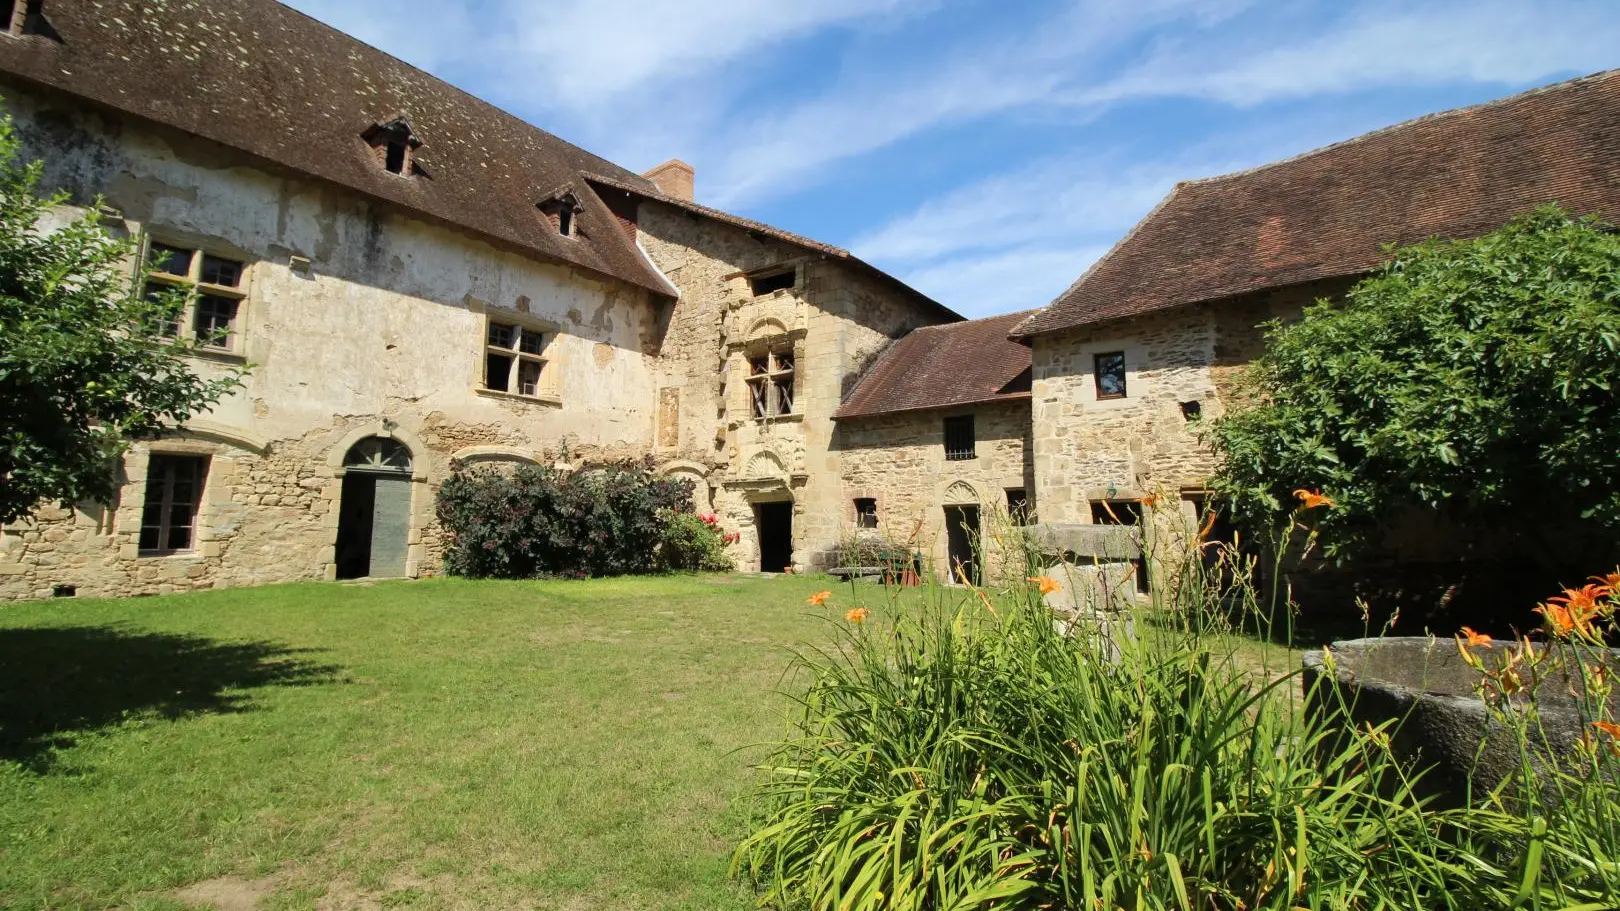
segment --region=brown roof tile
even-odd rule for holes
[[[1153,211],[1060,297],[1013,330],[1020,338],[1278,286],[1367,272],[1382,262],[1382,244],[1477,236],[1538,205],[1554,201],[1575,212],[1620,216],[1620,70],[1612,70],[1477,106],[1431,115],[1283,161],[1231,175],[1180,184]]]
[[[984,402],[1028,400],[1028,385],[1014,383],[1031,368],[1031,349],[1007,338],[1011,329],[1035,311],[1026,311],[982,319],[918,328],[893,344],[868,371],[834,415],[838,420],[898,412],[944,408]],[[1011,384],[1017,391],[1006,391]]]
[[[562,238],[534,208],[546,194],[588,172],[611,175],[629,185],[651,187],[649,182],[296,11],[269,0],[101,0],[46,3],[44,13],[59,40],[39,35],[0,41],[0,72],[207,139],[489,238],[668,294],[675,291],[625,236],[600,200],[581,192],[580,234]],[[403,116],[423,142],[417,158],[429,176],[402,178],[380,168],[360,135],[370,127]]]

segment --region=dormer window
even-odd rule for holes
[[[583,209],[573,192],[560,192],[537,204],[537,207],[552,225],[559,235],[567,237],[575,234],[577,216]]]
[[[14,36],[47,34],[43,13],[43,0],[9,0],[0,3],[0,19],[5,25],[7,32]]]
[[[422,144],[421,139],[415,135],[409,123],[401,117],[385,123],[374,125],[363,134],[363,138],[371,147],[379,163],[387,172],[402,176],[411,176],[421,170],[415,163],[416,152]]]

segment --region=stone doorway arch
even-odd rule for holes
[[[408,446],[391,437],[369,436],[352,444],[344,455],[335,554],[336,575],[338,579],[402,577],[406,575],[412,512],[414,458]]]

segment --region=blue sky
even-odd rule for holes
[[[439,0],[293,0],[292,5],[604,157],[639,171],[676,156],[695,165],[698,200],[848,248],[970,317],[1045,306],[1179,181],[1247,168],[1433,111],[1470,104],[1620,64],[1620,0],[1346,0],[1319,3],[1270,0],[484,0],[456,5]]]

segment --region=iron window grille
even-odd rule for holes
[[[949,417],[944,419],[945,456],[948,461],[969,460],[976,458],[976,446],[974,420],[972,415]]]
[[[148,245],[143,293],[148,300],[173,303],[175,308],[157,322],[157,333],[163,337],[178,339],[186,326],[200,348],[233,353],[237,351],[242,302],[246,296],[243,286],[244,262],[214,255],[201,250],[153,242]]]
[[[160,554],[189,551],[194,548],[196,519],[208,466],[208,458],[200,456],[168,455],[152,455],[149,460],[138,549],[144,554]]]
[[[791,349],[783,348],[749,358],[747,384],[749,392],[751,414],[756,420],[794,413],[794,399],[795,358]]]
[[[1127,386],[1125,356],[1123,352],[1109,352],[1095,355],[1094,364],[1096,395],[1099,400],[1123,398],[1127,396]]]
[[[542,393],[542,380],[546,374],[545,337],[542,331],[513,324],[491,321],[487,329],[485,360],[485,388],[493,391],[510,393],[526,397],[539,397]]]

